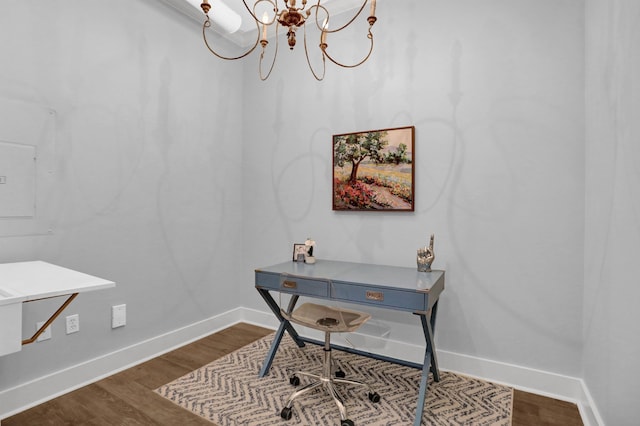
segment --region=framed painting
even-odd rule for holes
[[[415,126],[340,134],[333,135],[333,211],[414,211],[414,158]]]

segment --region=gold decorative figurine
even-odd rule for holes
[[[434,249],[434,234],[432,234],[430,238],[430,243],[428,247],[422,247],[417,250],[417,267],[418,271],[423,272],[431,272],[431,266],[435,258]]]

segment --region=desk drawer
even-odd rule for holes
[[[294,293],[301,296],[311,296],[323,298],[329,298],[329,281],[308,279],[304,278],[288,276],[282,276],[280,282],[280,291],[288,293]]]
[[[414,312],[427,312],[428,293],[419,293],[419,292],[385,288],[381,288],[348,283],[332,282],[331,293],[332,299],[342,300],[347,302],[363,304]]]
[[[256,275],[256,287],[271,290],[295,294],[302,296],[309,296],[323,298],[329,298],[329,282],[325,280],[317,279],[302,278],[297,276],[257,272]]]

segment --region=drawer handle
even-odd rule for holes
[[[384,300],[384,296],[383,292],[369,291],[367,291],[366,294],[366,299],[371,300],[378,301],[382,301]]]
[[[283,287],[285,288],[292,289],[296,289],[297,287],[297,282],[293,281],[286,280],[284,281],[283,282]]]

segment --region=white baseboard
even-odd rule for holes
[[[244,322],[275,329],[279,324],[271,313],[240,307],[205,320],[181,328],[48,375],[0,392],[0,419],[5,418],[170,351],[239,322]],[[438,351],[438,361],[441,369],[484,379],[532,392],[576,403],[579,408],[585,426],[604,426],[586,386],[581,379],[445,351]],[[353,344],[364,350],[368,348],[373,352],[387,356],[420,363],[424,355],[424,346],[389,340],[379,336],[363,333],[349,334],[349,341],[337,342],[346,346]],[[321,337],[310,331],[301,331],[303,335],[315,338]]]
[[[583,380],[581,380],[583,395],[578,405],[583,422],[585,426],[605,426],[605,423],[601,416],[593,399],[586,385]]]
[[[243,321],[243,308],[237,308],[210,318],[152,338],[67,368],[5,390],[0,392],[0,419],[6,418],[57,397],[163,354],[225,328],[236,323]]]
[[[572,377],[530,368],[443,351],[438,351],[439,362],[442,369],[476,377],[510,386],[517,389],[574,403],[578,406],[579,411],[585,426],[605,426],[598,413],[595,405],[582,378]]]

